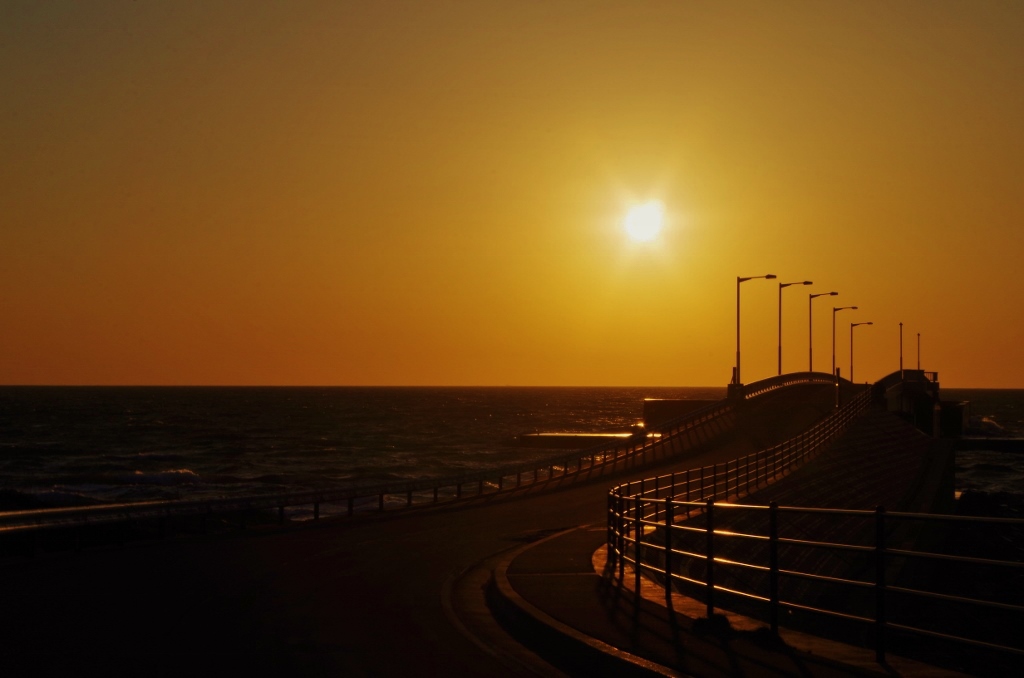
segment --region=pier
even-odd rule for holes
[[[7,554],[0,562],[0,670],[6,675],[409,675],[802,675],[951,675],[974,672],[958,663],[971,652],[939,657],[915,644],[907,656],[834,633],[816,634],[814,624],[794,625],[726,598],[737,581],[714,580],[676,553],[665,568],[665,526],[707,525],[712,507],[775,505],[856,513],[885,505],[890,512],[940,514],[952,509],[951,440],[941,438],[944,421],[936,376],[914,371],[862,387],[815,372],[784,375],[733,390],[730,399],[660,424],[657,436],[567,458],[540,468],[461,479],[446,496],[417,486],[417,501],[394,501],[411,495],[411,487],[377,488],[365,496],[294,498],[368,507],[325,519],[267,524],[218,534],[187,534],[68,549]],[[65,534],[82,518],[65,513],[55,528],[38,515],[5,516],[6,539],[47,531]],[[801,566],[814,576],[840,576],[839,560],[810,558]],[[801,527],[805,539],[835,539],[836,524],[818,520]],[[704,582],[704,593],[665,586],[660,571]],[[922,548],[931,530],[902,532],[901,548]],[[737,561],[747,556],[737,551],[702,556],[723,576],[722,556]],[[840,602],[842,614],[866,616],[862,608]],[[128,520],[156,522],[159,515],[137,513]]]

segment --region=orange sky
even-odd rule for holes
[[[707,3],[703,2],[153,2],[3,2],[0,21],[0,384],[79,384],[725,385],[735,360],[735,277],[775,273],[784,281],[811,279],[816,285],[784,290],[784,369],[808,368],[808,291],[841,293],[814,301],[815,368],[827,372],[831,363],[831,305],[859,305],[839,314],[838,364],[849,370],[849,322],[874,321],[856,330],[856,378],[871,381],[899,367],[899,321],[905,324],[905,365],[916,365],[916,333],[921,333],[922,368],[938,371],[944,386],[1024,387],[1022,283],[1024,204],[1024,4],[1000,2]],[[762,280],[743,284],[743,378],[749,382],[776,373],[778,286]],[[660,239],[645,244],[628,241],[620,222],[632,202],[662,200],[669,218]]]

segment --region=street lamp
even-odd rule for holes
[[[850,374],[849,379],[852,384],[854,377],[853,368],[854,351],[853,348],[853,328],[862,325],[873,325],[873,322],[862,322],[860,323],[851,323],[850,334]]]
[[[902,381],[904,379],[903,356],[903,324],[901,321],[899,324],[899,357],[900,377]]]
[[[824,296],[834,296],[838,295],[838,292],[832,291],[832,292],[812,294],[809,295],[809,372],[813,372],[813,338],[812,305],[813,298]]]
[[[836,320],[835,318],[836,312],[843,310],[857,310],[858,306],[849,306],[845,307],[834,307],[833,310],[832,335],[832,373],[834,377],[836,374],[836,368],[835,335],[835,326]]]
[[[781,345],[782,333],[782,313],[781,309],[782,297],[782,289],[789,286],[798,285],[809,285],[814,284],[810,281],[784,283],[779,283],[778,321],[778,374],[782,375],[782,349]]]
[[[737,314],[736,349],[736,365],[734,379],[734,384],[741,384],[740,359],[740,284],[753,279],[774,279],[777,277],[771,273],[763,276],[741,277],[737,277],[737,305],[736,310]]]

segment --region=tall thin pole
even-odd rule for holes
[[[740,373],[740,290],[741,278],[737,276],[736,303],[736,366],[735,383],[738,384],[742,383]]]
[[[920,365],[920,333],[917,333],[917,369],[919,372],[921,368]]]
[[[843,310],[857,310],[858,306],[849,306],[845,307],[833,307],[832,338],[832,373],[834,377],[836,374],[836,312]]]
[[[740,363],[740,283],[754,279],[775,279],[776,277],[773,273],[761,276],[743,277],[737,277],[737,294],[736,313],[737,317],[736,328],[736,358],[735,381],[737,385],[742,383],[741,376]]]
[[[902,322],[899,323],[900,333],[899,331],[900,344],[900,363],[899,361],[901,378],[902,380],[904,378],[903,369],[903,324]]]
[[[782,349],[781,345],[782,337],[782,314],[781,310],[782,296],[782,290],[784,285],[780,283],[778,293],[778,375],[782,375]]]
[[[778,343],[778,374],[782,375],[782,348],[781,344],[782,338],[782,314],[781,310],[782,298],[782,290],[783,288],[795,285],[812,285],[813,281],[796,281],[798,282],[783,283],[779,283],[778,320],[778,332],[779,336]]]
[[[838,295],[838,292],[832,291],[831,292],[812,294],[809,295],[809,366],[808,371],[813,373],[813,320],[812,311],[814,298],[824,296],[834,296]],[[834,373],[834,365],[833,367],[833,375]]]
[[[854,380],[853,368],[854,360],[854,354],[853,331],[854,327],[861,325],[873,325],[873,322],[861,322],[857,323],[851,323],[850,330],[850,372],[849,379],[851,383],[855,383]]]

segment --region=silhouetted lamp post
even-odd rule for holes
[[[814,284],[810,281],[797,281],[799,282],[783,283],[779,283],[778,321],[778,374],[782,375],[782,348],[781,344],[782,336],[782,313],[781,309],[782,299],[782,289],[789,286],[798,285],[809,285]]]
[[[832,335],[832,373],[834,377],[836,374],[836,358],[835,343],[836,331],[835,333],[836,325],[836,312],[843,310],[857,310],[858,306],[849,306],[845,307],[834,307],[833,310]]]
[[[873,322],[863,322],[859,323],[851,323],[850,334],[850,374],[849,379],[851,383],[853,383],[854,377],[853,367],[854,363],[854,355],[853,332],[854,327],[862,325],[873,325]]]
[[[826,293],[809,294],[809,372],[813,372],[813,324],[812,317],[813,301],[816,297],[827,296],[834,296],[838,295],[838,292],[833,291]]]
[[[737,301],[736,310],[737,314],[736,351],[736,365],[734,379],[735,384],[742,384],[740,366],[741,366],[740,355],[740,287],[741,283],[754,279],[774,279],[777,277],[772,274],[762,276],[742,277],[737,277]]]

